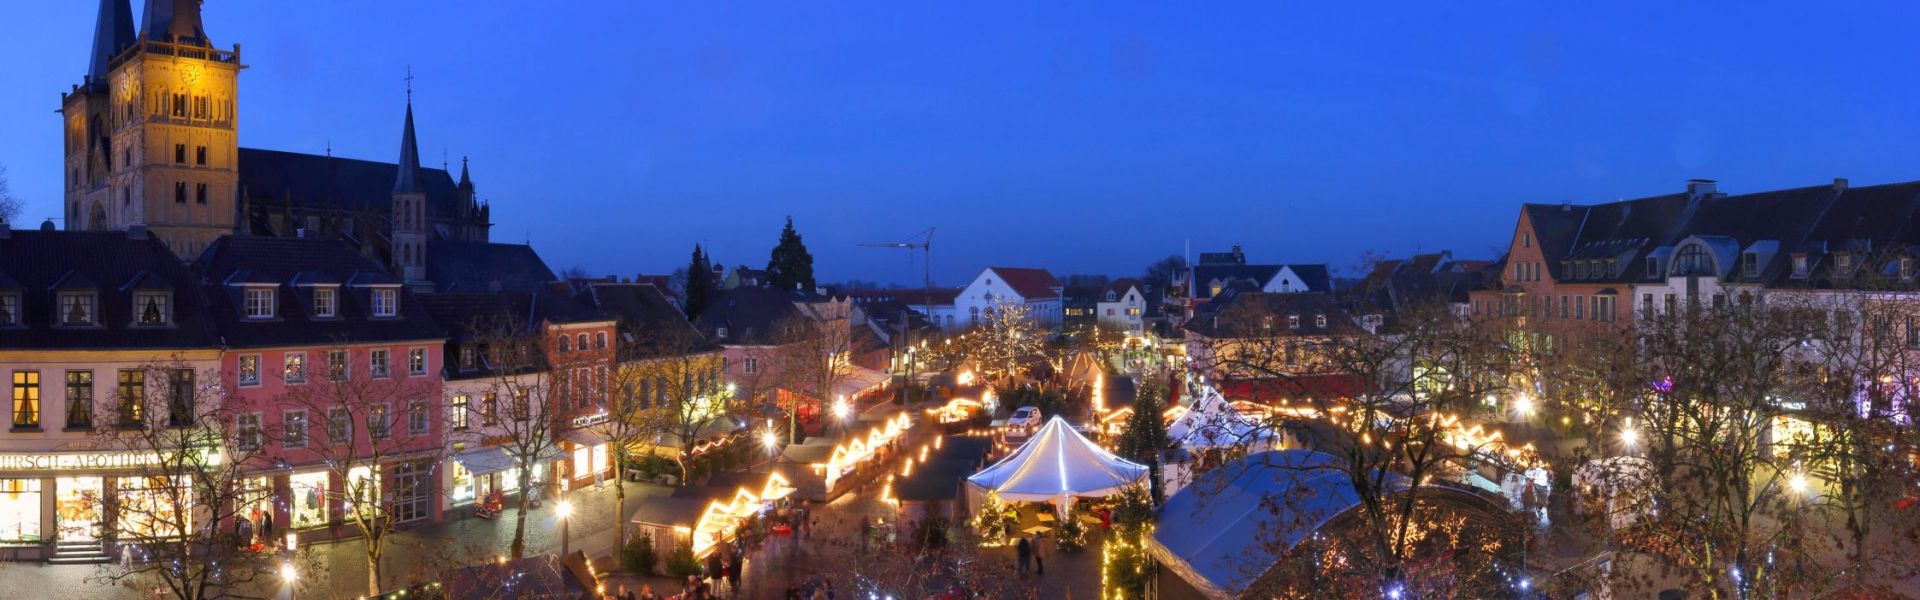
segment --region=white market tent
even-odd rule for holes
[[[1102,497],[1116,493],[1126,486],[1143,481],[1148,474],[1148,467],[1122,459],[1085,438],[1059,417],[1055,416],[1013,453],[969,478],[968,482],[979,488],[996,492],[1002,499],[1014,501],[1056,501],[1064,514],[1074,497]]]
[[[1271,443],[1273,432],[1252,419],[1238,413],[1228,401],[1210,386],[1192,404],[1188,411],[1168,426],[1168,436],[1182,447],[1190,450],[1246,444]],[[1250,451],[1265,450],[1264,444],[1259,447],[1251,447]]]

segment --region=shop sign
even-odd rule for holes
[[[63,471],[86,470],[127,469],[161,464],[162,458],[159,453],[92,452],[88,453],[16,453],[0,454],[0,471]]]
[[[571,424],[573,428],[580,428],[605,422],[610,419],[608,413],[604,412],[577,417],[571,419]]]

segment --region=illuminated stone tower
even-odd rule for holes
[[[241,69],[239,44],[226,51],[215,48],[203,29],[199,0],[147,0],[140,29],[135,32],[128,0],[101,0],[86,79],[61,98],[67,173],[65,224],[67,229],[116,230],[142,225],[162,239],[181,258],[191,260],[214,239],[236,229],[237,145],[237,78]]]

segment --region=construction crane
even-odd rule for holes
[[[906,250],[910,253],[915,250],[920,250],[923,256],[923,295],[922,300],[927,320],[932,324],[935,318],[932,313],[931,278],[931,245],[935,231],[932,226],[928,229],[909,238],[905,241],[886,243],[860,243],[861,247],[900,249]],[[895,344],[895,348],[906,348],[896,358],[906,366],[906,383],[910,384],[914,366],[911,352],[912,342],[909,335],[911,303],[904,303],[905,307],[900,315],[899,332],[895,339],[905,343]],[[903,404],[912,402],[910,387],[903,385],[901,388],[904,400]]]

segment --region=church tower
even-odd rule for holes
[[[393,272],[408,282],[426,281],[425,258],[427,231],[426,196],[419,172],[419,159],[409,90],[403,134],[396,178],[392,194],[392,230],[390,252]]]
[[[62,114],[67,159],[66,228],[112,231],[142,225],[162,239],[180,258],[191,259],[218,237],[235,231],[237,179],[237,78],[241,68],[239,44],[228,51],[214,47],[201,22],[200,0],[147,0],[139,30],[135,31],[128,0],[101,0],[86,80],[63,97]]]

